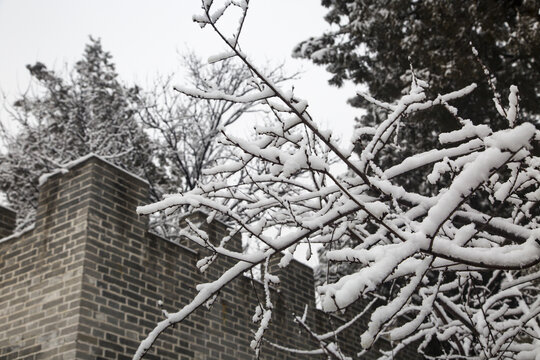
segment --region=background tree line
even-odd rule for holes
[[[221,101],[196,101],[173,91],[173,75],[158,79],[150,89],[126,85],[119,77],[111,54],[103,49],[100,40],[91,37],[81,58],[67,74],[61,74],[39,62],[27,66],[32,82],[30,89],[12,104],[7,105],[11,125],[15,122],[16,128],[7,126],[8,122],[1,124],[0,136],[6,150],[0,154],[0,191],[4,193],[9,205],[18,213],[18,230],[31,224],[35,216],[40,176],[62,167],[66,163],[90,153],[94,153],[148,181],[150,185],[151,201],[156,201],[166,194],[191,190],[203,177],[202,170],[227,158],[227,150],[218,143],[219,128],[233,124],[244,114],[254,110],[254,104],[237,104]],[[208,65],[191,53],[186,53],[181,59],[185,74],[184,82],[203,90],[206,86],[225,87],[232,92],[246,92],[250,88],[246,83],[250,73],[228,61]],[[152,225],[159,233],[175,236],[170,230],[176,222],[169,217],[153,220]],[[277,82],[285,79],[279,66],[272,73]]]

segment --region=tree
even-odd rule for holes
[[[19,215],[18,222],[19,229],[32,223],[37,205],[37,196],[40,176],[63,166],[65,163],[91,153],[103,156],[110,161],[153,182],[162,175],[153,166],[151,156],[154,146],[142,130],[137,121],[137,114],[141,106],[139,88],[126,86],[119,81],[111,55],[103,49],[99,39],[90,38],[90,42],[86,46],[82,59],[76,63],[68,79],[64,79],[40,62],[27,66],[32,78],[39,86],[35,91],[25,93],[15,102],[11,112],[13,120],[20,126],[16,135],[4,129],[2,134],[8,151],[0,157],[0,190],[4,192],[9,202]]]
[[[321,130],[307,111],[307,102],[273,83],[247,59],[237,43],[248,8],[248,1],[225,2],[225,8],[203,0],[201,14],[193,18],[204,27],[211,27],[229,49],[228,55],[251,72],[251,92],[233,95],[217,89],[177,88],[187,96],[209,100],[224,100],[239,104],[250,102],[263,103],[274,116],[274,124],[257,126],[257,139],[247,140],[222,131],[228,145],[241,152],[237,158],[208,170],[214,181],[200,184],[191,190],[137,209],[141,215],[183,206],[224,217],[232,224],[231,235],[241,232],[252,242],[261,243],[260,249],[248,255],[226,249],[227,237],[218,245],[209,243],[207,234],[191,224],[180,234],[213,252],[196,264],[204,271],[219,257],[233,258],[236,262],[215,281],[197,286],[198,293],[190,303],[175,313],[167,313],[141,344],[134,358],[141,359],[164,330],[183,320],[202,305],[214,299],[228,282],[259,265],[265,266],[261,279],[265,287],[280,280],[267,267],[271,259],[279,258],[281,268],[287,268],[298,243],[321,243],[332,248],[326,254],[331,261],[359,264],[354,272],[318,287],[324,311],[333,312],[350,307],[361,298],[379,291],[380,287],[390,284],[383,303],[371,313],[369,325],[359,341],[364,348],[371,348],[382,335],[390,336],[394,346],[391,352],[381,352],[381,359],[392,359],[407,343],[420,342],[418,350],[433,359],[474,358],[478,359],[505,358],[534,359],[538,357],[540,297],[533,283],[540,275],[534,268],[540,261],[540,234],[538,230],[540,159],[531,153],[532,145],[540,139],[540,132],[528,121],[517,122],[520,112],[517,86],[510,87],[508,102],[495,104],[506,123],[503,129],[493,129],[487,124],[478,124],[460,116],[460,111],[452,105],[474,93],[478,87],[475,83],[432,97],[427,93],[428,83],[412,72],[404,95],[395,102],[378,101],[366,95],[366,100],[381,108],[382,122],[358,130],[349,146],[340,147],[330,132]],[[416,153],[397,165],[389,166],[378,156],[388,145],[399,124],[405,117],[431,109],[441,105],[456,121],[458,129],[439,133],[438,140],[446,147]],[[436,188],[431,196],[403,188],[398,178],[420,167],[430,167],[429,181]],[[267,291],[266,298],[257,306],[254,321],[260,325],[251,345],[257,353],[274,308]],[[345,358],[331,337],[316,334],[300,317],[299,324],[320,342],[319,353],[334,359]],[[240,26],[232,38],[225,36],[219,22],[220,17],[231,5],[241,9]],[[342,162],[349,171],[339,175],[328,165],[335,160]],[[358,156],[352,150],[363,135],[370,135]],[[427,348],[429,342],[441,342],[435,351]],[[497,212],[500,207],[512,208],[511,214]],[[492,208],[480,205],[489,202]],[[335,332],[353,323],[354,319]]]
[[[329,9],[325,19],[332,27],[330,31],[302,42],[293,51],[294,56],[310,59],[316,64],[324,65],[332,75],[329,83],[340,86],[347,79],[357,84],[366,84],[371,97],[387,102],[394,102],[402,96],[402,91],[411,80],[412,69],[431,86],[424,91],[432,97],[463,87],[474,80],[478,85],[477,89],[464,99],[454,101],[462,117],[470,119],[476,124],[487,124],[495,130],[504,128],[506,121],[493,105],[493,97],[499,102],[509,95],[510,84],[519,84],[521,92],[529,95],[520,101],[521,115],[516,121],[529,121],[538,127],[540,123],[540,104],[538,96],[540,88],[540,33],[534,29],[540,28],[540,19],[537,13],[540,3],[536,1],[483,1],[479,2],[415,1],[410,0],[385,2],[348,0],[330,1],[323,0],[322,4]],[[437,139],[438,132],[459,129],[460,123],[440,105],[421,113],[411,114],[401,119],[390,144],[378,154],[387,167],[396,165],[416,153],[435,148],[445,148]],[[433,195],[438,189],[424,180],[431,170],[425,166],[399,178],[405,188],[426,195]],[[357,120],[357,127],[370,126],[380,123],[385,116],[382,108],[359,95],[349,100],[352,105],[367,109],[367,113]],[[357,147],[358,152],[371,140],[366,133]],[[322,266],[326,267],[325,257],[322,253]],[[486,76],[487,69],[493,76]]]
[[[221,130],[233,124],[247,114],[259,112],[257,104],[249,102],[238,104],[230,101],[187,98],[173,88],[172,82],[176,77],[172,75],[166,78],[158,80],[152,90],[146,92],[143,101],[144,107],[139,116],[144,127],[151,135],[152,139],[157,145],[154,155],[157,162],[167,171],[167,181],[161,185],[161,193],[168,194],[182,193],[194,189],[199,183],[207,181],[202,170],[222,163],[235,155],[220,143]],[[228,93],[245,94],[252,89],[248,81],[252,76],[247,69],[227,59],[214,63],[206,64],[193,53],[186,53],[181,59],[186,73],[181,80],[185,83],[177,87],[190,86],[201,91],[207,91],[214,88],[223,89]],[[179,217],[184,209],[179,209],[174,217],[170,214],[165,218],[154,219],[153,226],[161,233],[172,239],[177,236]],[[295,75],[285,76],[281,65],[269,71],[269,75],[276,84],[292,79]]]
[[[523,114],[539,116],[540,108],[537,99],[540,75],[539,53],[540,37],[537,30],[540,24],[537,12],[540,4],[535,0],[517,1],[449,2],[433,1],[413,1],[409,0],[388,2],[345,0],[331,1],[323,0],[322,5],[330,9],[325,19],[334,28],[320,36],[304,41],[296,47],[294,54],[327,66],[327,70],[332,73],[331,84],[340,85],[347,79],[359,84],[367,84],[371,95],[385,101],[393,101],[400,97],[402,90],[410,80],[411,72],[404,76],[412,61],[417,73],[428,81],[431,87],[428,91],[435,95],[465,86],[468,78],[480,82],[484,75],[471,50],[471,43],[478,51],[478,55],[500,84],[507,85],[519,83],[523,93],[536,94],[520,102]],[[486,116],[493,113],[492,99],[493,93],[485,81],[471,96],[475,107],[462,104],[464,115],[482,122],[496,120]],[[358,96],[352,103],[361,106],[370,106],[369,102]]]
[[[332,26],[332,30],[301,43],[294,49],[294,56],[306,58],[325,66],[332,75],[331,84],[340,85],[347,80],[367,85],[370,96],[388,102],[393,102],[402,96],[402,91],[411,80],[411,63],[415,72],[430,84],[427,94],[433,97],[465,86],[473,80],[479,87],[466,99],[456,101],[463,117],[472,119],[477,124],[489,124],[494,129],[501,129],[506,123],[493,106],[494,95],[499,101],[508,96],[508,88],[513,84],[520,84],[520,92],[530,95],[520,101],[521,114],[538,127],[540,119],[540,64],[538,60],[540,56],[540,19],[537,13],[540,3],[534,0],[518,1],[480,1],[471,2],[415,1],[409,0],[388,2],[347,0],[329,1],[323,0],[322,4],[330,9],[324,19]],[[459,123],[439,105],[428,112],[404,118],[396,134],[396,146],[404,148],[397,157],[391,150],[381,154],[393,165],[418,151],[424,151],[439,145],[431,129],[440,128],[442,132],[459,128]],[[349,100],[353,105],[365,108],[369,111],[359,121],[359,126],[372,125],[379,122],[382,115],[380,108],[359,95]],[[405,185],[414,187],[425,174],[420,173],[410,180],[404,179]],[[484,74],[484,66],[494,75],[490,78]],[[501,93],[493,92],[492,85],[500,88]],[[471,45],[477,49],[476,56],[471,50]],[[429,188],[422,191],[428,194]]]
[[[203,177],[202,170],[230,156],[225,147],[219,144],[220,128],[230,126],[245,114],[258,110],[250,103],[238,105],[223,101],[197,101],[183,98],[169,86],[174,76],[158,82],[152,91],[145,91],[137,86],[127,87],[119,81],[111,55],[104,51],[99,40],[90,38],[82,60],[77,62],[67,81],[40,63],[27,67],[40,86],[40,91],[24,95],[16,101],[11,113],[21,128],[15,136],[4,128],[3,136],[8,148],[1,165],[0,189],[6,193],[8,200],[20,215],[18,229],[32,222],[37,202],[39,177],[89,153],[95,153],[149,181],[152,202],[166,194],[192,190]],[[206,86],[225,87],[232,92],[246,92],[249,87],[245,84],[250,75],[248,71],[225,60],[217,64],[205,64],[193,54],[187,54],[182,59],[187,72],[183,81],[200,89]],[[174,237],[178,221],[169,215],[166,222],[157,216],[152,222],[152,229],[164,236]],[[283,75],[281,65],[270,72],[274,81],[278,83],[295,77]]]

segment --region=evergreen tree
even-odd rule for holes
[[[478,50],[479,56],[501,85],[501,89],[507,89],[512,84],[518,85],[523,96],[521,105],[523,110],[538,117],[540,110],[538,95],[540,88],[540,17],[538,13],[540,3],[535,0],[511,1],[427,1],[401,0],[388,2],[356,0],[323,0],[322,4],[330,9],[325,18],[334,30],[305,41],[298,45],[294,51],[295,55],[310,59],[317,64],[327,65],[327,70],[333,75],[330,84],[340,85],[346,80],[368,85],[370,94],[379,99],[390,101],[396,100],[411,80],[401,76],[412,64],[419,76],[430,83],[434,94],[466,86],[472,80],[483,84],[475,92],[474,99],[480,99],[481,105],[462,109],[466,117],[487,119],[484,110],[493,108],[491,99],[493,95],[484,80],[483,70],[476,60],[471,50],[471,44]],[[362,98],[354,98],[353,103],[360,106],[368,105]]]
[[[10,204],[19,214],[18,227],[22,227],[32,222],[37,204],[38,180],[42,174],[60,167],[65,163],[91,153],[102,156],[119,166],[145,178],[154,183],[160,176],[153,167],[151,156],[153,146],[136,120],[141,107],[138,86],[128,87],[119,81],[111,55],[103,49],[99,39],[90,38],[90,42],[86,45],[82,59],[77,62],[67,78],[62,77],[39,62],[27,66],[32,78],[38,85],[33,92],[24,94],[15,102],[11,113],[19,126],[17,134],[13,135],[4,130],[3,134],[4,140],[7,145],[7,153],[1,155],[0,176],[0,190],[4,192]]]
[[[521,96],[521,115],[537,125],[540,118],[540,17],[538,12],[540,2],[536,0],[510,1],[426,1],[404,0],[382,2],[373,0],[323,0],[322,5],[330,9],[324,19],[332,26],[332,30],[300,43],[294,50],[295,56],[311,59],[314,63],[324,65],[332,75],[330,83],[339,86],[346,80],[367,85],[370,95],[380,100],[394,102],[411,81],[411,65],[417,76],[431,85],[427,92],[431,96],[462,88],[475,81],[479,86],[466,100],[457,100],[454,105],[460,109],[459,116],[470,119],[476,124],[485,123],[499,130],[504,123],[504,119],[493,107],[494,94],[481,63],[491,72],[493,85],[499,89],[502,100],[507,100],[509,85],[518,85]],[[395,144],[379,157],[394,165],[414,153],[438,146],[433,128],[447,131],[458,127],[457,118],[440,106],[425,114],[409,116],[402,122],[394,139]],[[372,125],[384,116],[381,109],[359,96],[349,100],[353,105],[367,109],[367,114],[358,120],[359,126]],[[414,188],[425,174],[419,173],[404,179],[404,185]],[[478,50],[478,60],[473,53],[471,45]],[[396,146],[402,150],[400,156],[396,156]],[[431,189],[427,188],[422,191],[429,194]],[[408,71],[408,76],[401,75]]]

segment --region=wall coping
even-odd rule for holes
[[[120,167],[109,161],[103,157],[98,155],[94,153],[90,153],[86,155],[74,160],[67,162],[51,172],[42,174],[39,178],[38,188],[45,184],[50,178],[59,174],[64,174],[68,172],[73,168],[88,161],[92,159],[97,159],[116,169],[145,184],[149,185],[148,181]]]

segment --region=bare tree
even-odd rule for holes
[[[407,92],[396,103],[385,103],[365,95],[366,100],[383,109],[386,115],[379,124],[357,130],[348,146],[340,146],[330,132],[321,130],[307,110],[307,103],[291,91],[282,90],[251,62],[240,49],[238,41],[248,9],[248,0],[229,1],[219,5],[211,0],[202,1],[202,14],[193,18],[204,27],[211,27],[229,49],[226,55],[251,73],[249,91],[235,93],[209,87],[175,87],[183,94],[206,101],[222,100],[236,104],[263,103],[275,117],[272,126],[257,126],[257,139],[246,140],[221,129],[225,143],[241,153],[238,158],[204,172],[215,177],[213,181],[198,185],[189,191],[137,209],[142,215],[182,206],[226,217],[232,225],[231,234],[242,232],[251,241],[263,245],[250,255],[225,249],[228,237],[218,245],[211,245],[202,231],[191,225],[179,234],[211,250],[212,254],[198,263],[203,271],[218,257],[234,258],[237,262],[213,282],[198,286],[198,293],[190,303],[175,313],[169,313],[147,336],[133,358],[141,359],[164,330],[183,320],[213,297],[232,280],[258,265],[266,266],[262,280],[266,288],[280,279],[267,270],[270,259],[279,256],[281,268],[286,268],[298,243],[319,243],[329,247],[328,261],[359,264],[355,270],[317,288],[325,312],[333,312],[347,308],[363,297],[379,292],[386,284],[390,290],[378,296],[386,301],[371,313],[368,327],[358,341],[367,350],[383,335],[389,336],[394,346],[391,352],[381,352],[381,359],[393,359],[396,353],[408,344],[419,342],[418,351],[432,359],[536,359],[540,356],[538,316],[540,312],[540,298],[534,282],[540,275],[535,267],[540,261],[540,232],[538,228],[540,160],[529,151],[540,138],[540,131],[520,117],[518,87],[511,86],[507,105],[495,97],[496,109],[508,126],[496,132],[487,125],[476,125],[469,119],[462,118],[451,102],[465,97],[476,89],[475,84],[429,99],[426,94],[427,83],[413,75]],[[438,136],[443,148],[414,154],[395,166],[384,168],[377,155],[393,141],[402,118],[430,109],[442,105],[457,121],[461,128]],[[430,167],[432,171],[425,181],[438,187],[432,196],[404,190],[398,178],[421,167]],[[273,306],[268,291],[266,297],[257,307],[254,319],[260,325],[251,345],[258,354],[264,332],[271,320]],[[320,352],[333,359],[343,359],[339,346],[326,334],[316,334],[301,318],[296,321],[320,343]],[[218,20],[231,6],[241,9],[240,25],[232,39],[224,35]],[[348,168],[344,174],[336,174],[329,165],[334,158]],[[443,342],[435,355],[424,352],[430,340]],[[353,151],[360,139],[368,137],[358,156]],[[334,331],[339,332],[354,323],[354,319]],[[277,236],[268,236],[268,231],[277,229]],[[503,207],[511,212],[498,212]]]
[[[144,127],[158,145],[156,149],[155,158],[162,168],[166,169],[167,175],[166,180],[152,187],[162,194],[181,193],[192,190],[200,183],[206,181],[203,170],[224,162],[234,156],[234,151],[220,143],[221,130],[233,124],[250,113],[260,113],[263,109],[255,102],[240,103],[218,99],[201,99],[187,96],[173,89],[173,81],[177,76],[171,75],[157,80],[153,89],[147,92],[143,100],[144,108],[140,114],[140,118]],[[250,82],[251,74],[248,69],[229,59],[225,59],[214,63],[205,63],[193,53],[190,52],[182,56],[183,67],[186,73],[182,78],[184,85],[203,92],[219,89],[242,96],[252,91],[253,86]],[[153,224],[158,231],[170,237],[174,237],[177,230],[178,218],[170,216],[156,220]],[[273,82],[280,83],[292,79],[295,75],[285,76],[283,70],[283,66],[278,66],[269,71],[269,75]],[[178,211],[176,215],[182,215]]]
[[[216,141],[219,137],[221,129],[234,123],[245,114],[258,111],[256,103],[238,103],[220,100],[191,98],[173,90],[172,80],[176,77],[172,76],[158,80],[153,90],[146,93],[145,106],[141,119],[146,128],[152,130],[155,139],[162,143],[160,157],[163,166],[170,168],[171,174],[176,191],[191,191],[203,177],[202,169],[216,164],[224,155],[222,146]],[[203,92],[213,88],[222,89],[228,93],[245,94],[252,90],[248,80],[252,77],[248,70],[228,59],[215,64],[206,64],[193,53],[189,53],[182,58],[187,73],[183,80],[189,85]],[[277,83],[290,79],[292,77],[283,77],[281,66],[274,69],[271,74],[273,81]]]

